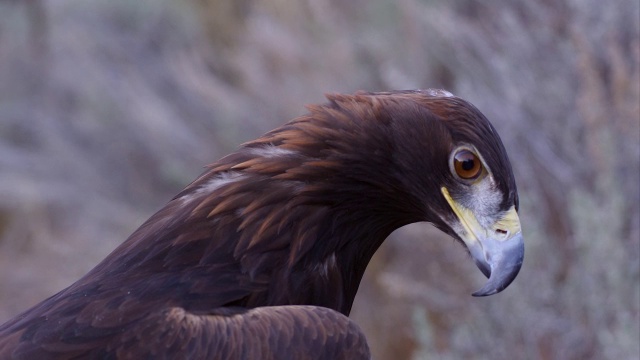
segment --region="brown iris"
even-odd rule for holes
[[[457,175],[462,179],[467,180],[471,180],[477,178],[482,172],[482,165],[480,160],[477,155],[470,151],[465,149],[460,149],[454,156],[453,161],[454,169]]]

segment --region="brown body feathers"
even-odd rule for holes
[[[487,120],[470,104],[447,93],[429,90],[328,96],[328,104],[309,106],[309,113],[242,146],[239,150],[210,165],[209,169],[156,213],[96,267],[71,286],[0,326],[0,358],[26,359],[119,358],[302,359],[356,359],[369,357],[368,347],[359,328],[347,318],[366,265],[383,240],[396,228],[416,221],[428,221],[455,236],[443,220],[453,214],[440,192],[440,187],[451,183],[447,159],[454,144],[463,142],[486,148],[484,159],[493,169],[508,168],[495,186],[504,190],[504,204],[513,203],[515,188],[501,143]]]

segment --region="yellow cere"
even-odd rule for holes
[[[473,212],[454,201],[446,188],[442,186],[441,191],[443,195],[460,221],[467,235],[463,237],[465,241],[479,241],[478,237],[485,238],[493,237],[497,240],[502,241],[509,239],[514,235],[520,232],[520,223],[519,218],[514,206],[513,206],[497,221],[491,227],[491,234],[500,233],[505,234],[501,236],[490,235],[488,229],[482,227]]]

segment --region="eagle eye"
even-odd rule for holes
[[[467,180],[474,180],[478,178],[482,172],[483,167],[480,158],[476,154],[469,150],[464,148],[456,151],[453,157],[453,169],[455,173],[460,179]]]

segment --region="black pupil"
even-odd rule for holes
[[[462,161],[462,166],[463,170],[468,171],[472,170],[473,169],[475,164],[473,159],[466,159]]]

